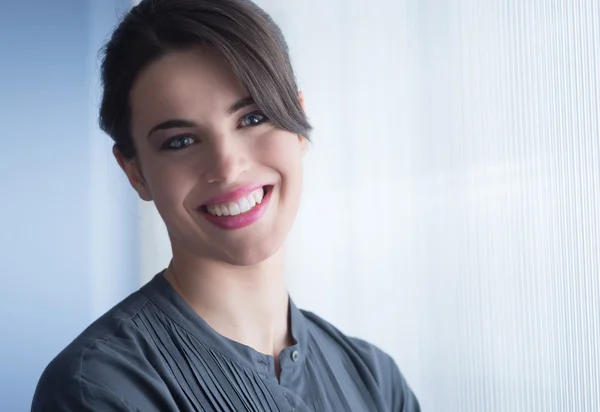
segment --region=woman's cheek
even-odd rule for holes
[[[155,193],[153,193],[154,197],[159,203],[172,204],[182,203],[187,195],[192,189],[194,184],[191,177],[186,173],[181,173],[181,170],[170,168],[165,168],[161,171],[157,170],[153,178],[154,183],[153,188]]]

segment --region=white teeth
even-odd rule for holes
[[[261,191],[256,191],[252,194],[257,204],[259,204],[261,203],[263,198],[264,192],[263,190],[259,190]]]
[[[224,204],[212,205],[206,207],[209,214],[216,216],[235,216],[247,212],[262,202],[264,195],[264,191],[262,188],[256,190],[247,196],[239,199],[237,201]]]
[[[246,197],[239,200],[239,206],[241,213],[244,213],[250,210],[250,205]]]
[[[241,212],[240,208],[237,203],[233,202],[232,202],[227,206],[229,207],[230,215],[233,216],[239,215]]]

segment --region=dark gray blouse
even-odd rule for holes
[[[372,411],[415,412],[420,410],[417,401],[391,357],[367,342],[346,336],[325,321],[310,312],[298,310],[290,299],[292,335],[296,344],[283,350],[279,357],[282,370],[278,381],[274,373],[273,357],[221,336],[198,316],[174,290],[160,272],[146,285],[120,303],[91,325],[49,364],[38,383],[32,406],[32,412],[139,411],[324,411]]]

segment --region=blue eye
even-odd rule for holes
[[[186,148],[194,143],[194,139],[191,136],[183,135],[174,138],[166,142],[162,147],[162,149],[169,150],[180,150]]]
[[[267,120],[266,116],[260,112],[254,112],[246,115],[242,117],[240,124],[241,127],[254,126],[260,125],[261,124]]]

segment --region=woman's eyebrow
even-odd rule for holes
[[[236,112],[244,108],[252,105],[256,103],[255,102],[254,99],[250,96],[244,98],[239,100],[233,104],[231,106],[228,110],[228,115],[232,115]]]
[[[199,126],[192,121],[183,119],[171,119],[160,123],[152,128],[148,133],[148,137],[157,131],[162,130],[166,130],[174,128],[195,128]],[[232,104],[228,110],[228,114],[231,115],[242,109],[255,104],[254,99],[250,96],[248,96],[239,100]]]
[[[171,119],[166,121],[162,122],[155,126],[149,131],[148,136],[149,137],[155,132],[161,130],[166,130],[174,128],[192,128],[197,127],[197,124],[191,121],[183,119]]]

